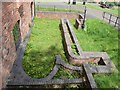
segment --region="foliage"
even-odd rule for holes
[[[110,7],[111,7],[115,6],[114,2],[106,2],[105,4],[109,6]]]
[[[120,2],[114,2],[115,7],[116,6],[120,6]]]
[[[105,4],[112,6],[119,6],[120,4],[119,2],[105,2]]]

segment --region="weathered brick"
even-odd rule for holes
[[[9,52],[9,49],[3,48],[3,58],[6,58]]]
[[[31,7],[30,9],[31,2],[13,2],[15,3],[11,2],[3,2],[1,6],[2,6],[2,10],[1,11],[3,12],[0,12],[1,15],[0,16],[2,16],[2,21],[1,19],[0,24],[2,24],[2,27],[0,29],[2,28],[2,32],[0,32],[0,34],[3,34],[0,37],[0,39],[2,39],[0,47],[2,48],[0,53],[0,57],[2,57],[2,61],[3,61],[2,63],[3,67],[2,72],[3,70],[2,75],[2,79],[3,87],[5,86],[7,77],[9,76],[9,73],[16,58],[17,57],[15,44],[14,39],[13,33],[13,29],[18,20],[20,20],[21,23],[20,30],[22,40],[24,40],[24,39],[27,34],[29,30],[29,24],[30,24],[32,19],[31,18]],[[21,18],[20,15],[21,13],[18,11],[20,6],[23,5],[23,15]]]
[[[61,13],[57,12],[51,12],[53,13],[49,12],[39,12],[38,14],[37,12],[37,17],[42,18],[56,19],[66,18],[69,19],[75,19],[79,17],[79,15],[75,13],[70,12],[66,13],[65,12]]]

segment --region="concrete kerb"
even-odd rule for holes
[[[30,77],[27,75],[26,74],[23,69],[21,65],[21,63],[20,65],[17,61],[15,65],[18,65],[14,67],[10,78],[9,77],[8,85],[7,83],[8,88],[11,87],[24,86],[22,87],[27,86],[29,86],[27,87],[34,86],[31,88],[38,87],[41,85],[45,85],[60,84],[75,84],[73,83],[78,84],[85,82],[85,80],[80,79],[82,78],[76,79],[78,78],[74,79],[70,79],[62,80],[63,79],[54,80],[53,78],[59,69],[61,65],[62,66],[70,70],[73,70],[78,72],[82,72],[82,68],[81,67],[73,66],[69,64],[66,64],[61,58],[58,54],[56,57],[56,60],[55,65],[53,69],[49,75],[47,77],[38,79],[34,79]],[[21,76],[22,74],[22,78]]]
[[[61,19],[61,23],[63,24],[60,24],[63,32],[64,38],[64,42],[65,40],[64,44],[66,45],[64,45],[67,52],[67,55],[70,63],[78,65],[80,64],[87,63],[94,63],[98,64],[94,67],[99,68],[98,73],[102,72],[101,73],[103,72],[101,71],[100,72],[100,68],[101,66],[101,70],[105,67],[107,70],[108,71],[105,71],[110,73],[114,71],[115,69],[116,71],[116,67],[115,66],[110,59],[107,53],[105,52],[86,52],[82,51],[82,50],[74,33],[74,31],[73,31],[71,26],[68,20],[64,19]],[[75,42],[72,43],[75,43],[77,51],[78,51],[79,55],[76,56],[73,52],[71,46],[70,38]],[[67,34],[71,34],[69,35],[72,37],[69,38],[68,36],[67,38]],[[68,29],[69,32],[67,32]],[[66,28],[67,30],[65,30]]]

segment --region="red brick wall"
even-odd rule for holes
[[[31,3],[29,2],[22,2],[24,3],[20,2],[19,3],[15,2],[14,3],[12,2],[2,2],[2,54],[0,54],[2,58],[2,83],[4,87],[6,83],[6,79],[7,79],[9,75],[13,64],[17,56],[16,52],[14,39],[12,31],[17,21],[20,20],[20,30],[22,41],[23,41],[25,37],[29,30],[29,25],[31,22],[31,7],[30,9],[31,5],[30,7]],[[19,8],[22,4],[23,6],[23,15],[21,18],[19,11],[18,13]]]
[[[2,3],[0,1],[0,90],[1,90],[2,84],[2,59],[1,54],[2,56],[2,16],[1,18],[2,14]]]
[[[37,12],[36,15],[38,18],[42,18],[55,19],[67,18],[68,19],[74,19],[78,18],[78,14],[74,13],[67,12],[69,13],[63,12],[44,12],[40,11],[42,12]]]
[[[29,30],[29,26],[31,22],[31,11],[30,13],[31,9],[32,8],[27,8],[32,6],[29,6],[32,4],[28,3],[24,3],[23,5],[24,9],[23,7],[24,11],[24,15],[21,19],[21,23],[22,21],[21,25],[21,29],[19,30],[21,30],[22,40],[25,38],[26,34],[26,32],[27,34]]]

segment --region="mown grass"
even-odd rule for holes
[[[29,43],[28,43],[26,51],[24,57],[23,63],[23,67],[26,73],[33,78],[41,78],[45,77],[50,73],[53,68],[55,60],[55,56],[57,55],[61,55],[62,59],[65,60],[66,60],[65,52],[64,51],[62,42],[61,31],[59,29],[59,25],[60,21],[58,20],[47,19],[43,19],[35,18],[34,23],[35,23],[33,28]],[[74,73],[73,76],[70,71],[62,69],[56,74],[55,78],[71,78],[75,77]]]
[[[116,16],[120,15],[118,13],[120,10],[119,8],[115,8],[109,9],[99,7],[101,6],[96,6],[88,3],[85,5],[79,4],[77,5],[84,6],[85,6],[89,8],[98,10],[106,12],[114,15]]]
[[[77,10],[65,9],[59,9],[55,7],[51,8],[38,7],[36,7],[36,10],[39,11],[45,11],[58,12],[70,12],[83,13],[82,11]]]
[[[118,62],[118,30],[117,30],[113,27],[102,21],[98,20],[94,20],[90,19],[92,20],[87,20],[87,31],[79,30],[77,30],[74,28],[76,34],[81,46],[84,51],[88,51],[103,52],[107,52],[113,62],[117,68],[120,68],[120,66],[117,65],[120,65],[120,62]],[[95,79],[95,80],[97,83],[99,87],[104,88],[120,88],[120,79],[118,73],[119,72],[116,72],[112,74],[106,74],[94,75]],[[70,22],[74,25],[75,20]]]

